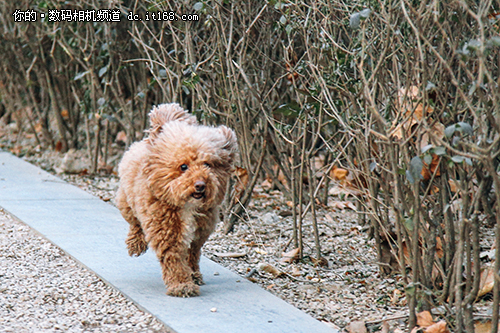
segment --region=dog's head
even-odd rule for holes
[[[145,171],[148,181],[148,185],[155,197],[173,206],[182,207],[188,202],[200,208],[211,208],[221,203],[224,197],[227,184],[238,150],[236,137],[233,131],[225,126],[213,127],[194,125],[184,121],[173,121],[164,124],[154,140],[150,142],[150,156],[146,164]]]

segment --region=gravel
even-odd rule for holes
[[[101,280],[97,275],[85,268],[25,224],[14,219],[0,207],[0,332],[128,332],[171,332],[152,315],[143,311],[119,292]]]

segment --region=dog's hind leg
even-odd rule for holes
[[[132,210],[126,201],[125,196],[120,188],[118,191],[116,198],[116,204],[125,220],[129,223],[130,229],[126,241],[128,252],[130,256],[139,256],[147,251],[148,246],[146,241],[145,236],[139,221],[133,213]]]

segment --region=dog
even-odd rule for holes
[[[129,256],[138,256],[146,252],[149,246],[155,251],[161,266],[163,280],[167,287],[167,294],[172,296],[187,297],[199,295],[200,290],[199,286],[204,284],[199,265],[202,246],[213,231],[219,219],[219,206],[224,198],[228,182],[238,154],[238,147],[235,133],[226,126],[213,127],[200,125],[194,116],[175,103],[159,105],[153,108],[149,115],[151,125],[146,138],[131,145],[122,158],[118,170],[120,182],[116,197],[116,205],[130,227],[126,242]]]

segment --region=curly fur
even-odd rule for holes
[[[177,104],[163,104],[153,108],[149,115],[151,125],[148,138],[133,144],[124,155],[119,167],[120,185],[117,194],[116,203],[124,218],[128,221],[130,228],[126,243],[130,256],[140,256],[150,247],[155,251],[161,264],[163,280],[168,287],[167,294],[182,297],[199,295],[199,287],[203,282],[199,267],[201,248],[214,229],[218,219],[218,207],[223,199],[238,148],[234,132],[225,126],[211,127],[199,125],[195,117],[187,113]]]

